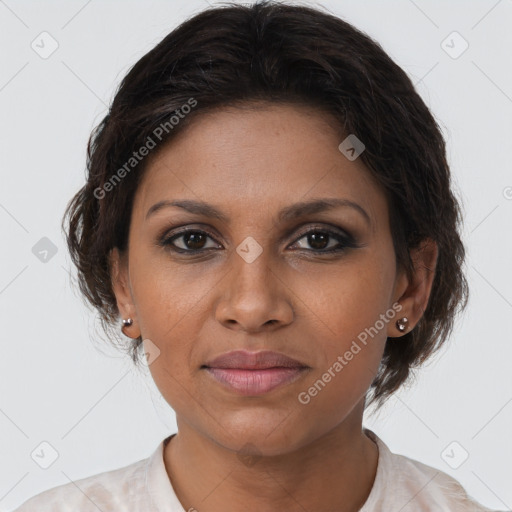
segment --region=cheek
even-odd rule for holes
[[[218,279],[218,272],[201,272],[192,264],[170,264],[169,259],[162,251],[161,255],[145,254],[136,255],[132,260],[133,268],[131,280],[136,307],[143,336],[165,338],[166,332],[172,338],[176,329],[183,329],[182,324],[197,325],[201,324],[199,318],[205,302],[208,298],[208,291],[213,289]],[[193,328],[189,335],[193,336]]]
[[[365,334],[371,339],[386,340],[388,322],[379,321],[390,307],[389,301],[392,293],[394,274],[389,261],[376,257],[370,252],[361,257],[354,258],[328,271],[308,272],[303,278],[294,282],[292,288],[299,301],[302,313],[309,318],[302,319],[311,326],[315,325],[318,331],[318,337],[324,340],[324,347],[329,354],[344,352],[349,348],[352,340],[359,339],[364,342]]]
[[[170,267],[165,264],[151,264],[151,269],[137,269],[132,275],[132,287],[142,338],[151,340],[158,349],[159,353],[149,367],[156,384],[167,400],[180,396],[181,387],[188,388],[198,360],[197,354],[199,333],[208,313],[204,306],[208,298],[207,290],[213,287],[215,283],[209,284],[207,279],[195,279],[180,272],[177,266]]]
[[[389,305],[389,297],[391,292],[393,275],[390,266],[385,260],[368,258],[355,265],[340,266],[336,275],[330,275],[328,280],[316,282],[318,286],[294,290],[307,299],[303,302],[308,303],[311,320],[310,325],[315,324],[317,328],[318,351],[321,355],[318,360],[318,365],[307,381],[302,402],[306,407],[327,409],[331,408],[341,414],[344,410],[357,402],[366,391],[373,380],[381,360],[387,338],[388,326],[394,321],[395,312]]]
[[[381,310],[379,302],[366,300],[354,309],[341,303],[339,308],[331,308],[331,325],[333,333],[325,330],[319,348],[323,355],[319,359],[320,364],[313,370],[297,393],[296,400],[302,416],[324,418],[325,422],[333,426],[344,420],[356,404],[363,398],[374,379],[381,361],[387,337],[386,323],[379,319]]]

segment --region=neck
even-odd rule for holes
[[[274,511],[304,512],[304,510],[348,512],[356,512],[362,507],[371,491],[376,473],[378,458],[378,447],[362,431],[362,410],[358,409],[332,430],[299,448],[281,455],[244,457],[221,445],[189,425],[178,422],[178,432],[164,448],[164,460],[166,469],[178,499],[187,511],[218,512],[227,510]]]

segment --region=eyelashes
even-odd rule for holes
[[[175,246],[174,241],[181,238],[186,239],[190,235],[195,235],[192,240],[199,241],[203,240],[207,238],[213,239],[212,235],[204,231],[196,229],[186,229],[176,233],[171,236],[166,237],[162,240],[162,244],[171,250],[182,253],[193,253],[204,252],[205,250],[204,248],[194,249],[179,248]]]
[[[291,246],[298,246],[295,250],[318,254],[327,254],[340,253],[352,248],[359,247],[355,239],[349,234],[343,231],[334,229],[316,226],[299,234]],[[167,233],[159,240],[158,244],[166,249],[176,253],[194,255],[209,252],[216,249],[220,249],[223,247],[215,240],[215,236],[208,231],[196,228],[188,228],[175,232]],[[312,249],[305,248],[308,244]]]

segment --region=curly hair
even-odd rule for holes
[[[127,172],[125,163],[133,159],[134,151],[158,133],[160,147],[185,129],[194,119],[211,110],[258,101],[307,105],[329,114],[345,134],[354,134],[365,143],[365,151],[359,157],[386,193],[396,262],[411,276],[414,269],[410,251],[429,237],[438,244],[438,256],[432,288],[427,307],[415,328],[401,337],[387,340],[380,366],[366,396],[366,406],[376,404],[378,408],[433,354],[441,347],[452,331],[456,314],[467,306],[468,286],[462,270],[466,253],[459,232],[462,219],[461,208],[453,193],[444,140],[439,126],[406,74],[373,39],[344,20],[315,8],[262,0],[249,6],[229,4],[205,10],[185,21],[134,64],[120,84],[107,114],[92,132],[88,142],[86,183],[68,203],[62,224],[73,263],[77,266],[79,287],[85,299],[98,311],[104,332],[118,336],[119,314],[110,276],[109,253],[113,247],[126,251],[133,199],[149,159],[141,159],[134,164],[135,171]],[[137,349],[143,342],[141,336],[125,348],[137,364]],[[171,125],[170,119],[185,111],[184,105],[194,105],[180,121]],[[116,174],[123,182],[112,185]]]

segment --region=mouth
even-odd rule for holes
[[[243,395],[259,395],[267,393],[278,387],[291,383],[300,378],[307,368],[289,368],[277,367],[258,370],[234,369],[211,368],[205,367],[208,373],[217,381],[231,390]]]
[[[231,391],[241,395],[254,396],[265,394],[277,388],[293,382],[302,377],[311,367],[280,353],[268,351],[250,352],[238,350],[224,354],[202,366],[213,379]]]

